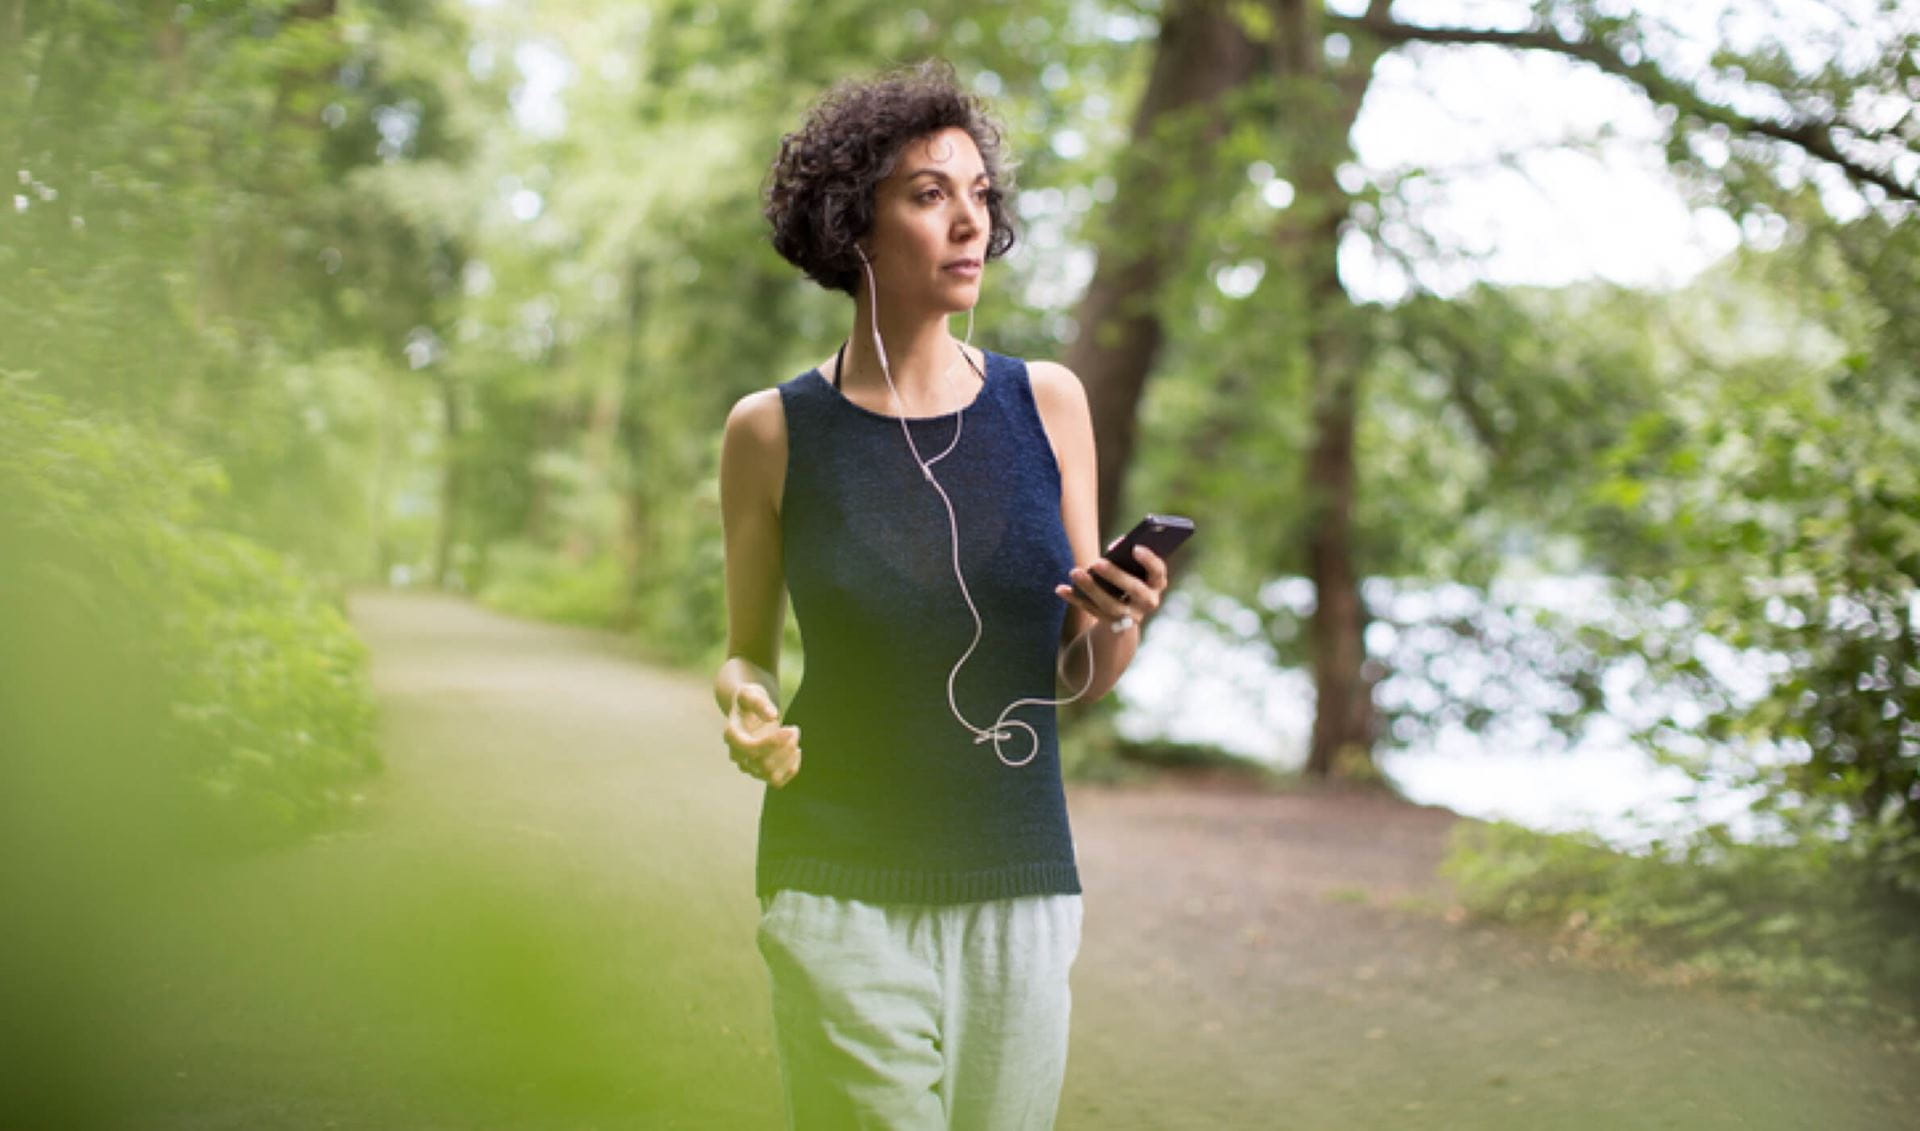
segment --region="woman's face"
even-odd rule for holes
[[[951,128],[907,143],[891,175],[874,188],[874,221],[866,243],[876,285],[888,301],[946,313],[971,309],[978,299],[991,225],[986,196],[990,183],[977,147],[966,130]]]

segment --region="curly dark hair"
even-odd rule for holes
[[[842,80],[816,102],[800,129],[784,136],[766,186],[764,214],[772,225],[772,243],[778,252],[823,287],[855,295],[861,267],[853,244],[870,230],[874,214],[873,188],[891,174],[907,143],[948,128],[964,129],[978,146],[989,180],[987,196],[990,228],[986,258],[1003,257],[1016,240],[1005,202],[1011,187],[1011,168],[1003,168],[1002,128],[979,98],[963,91],[949,62],[934,59],[886,72],[870,80]]]

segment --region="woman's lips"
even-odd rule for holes
[[[942,266],[943,271],[968,278],[977,278],[981,271],[981,264],[976,261],[960,261]]]

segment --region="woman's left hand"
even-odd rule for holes
[[[1146,569],[1146,579],[1137,578],[1103,557],[1097,559],[1088,567],[1075,567],[1069,574],[1071,584],[1056,585],[1055,594],[1093,616],[1116,632],[1142,624],[1158,610],[1169,581],[1165,562],[1145,546],[1135,546],[1134,558]],[[1112,596],[1092,579],[1095,574],[1122,590],[1122,596]]]

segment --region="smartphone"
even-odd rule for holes
[[[1195,527],[1191,520],[1182,516],[1149,514],[1102,555],[1133,576],[1145,580],[1146,568],[1132,556],[1133,546],[1143,545],[1164,561],[1193,534]],[[1094,573],[1093,580],[1111,596],[1123,596],[1121,588]]]

